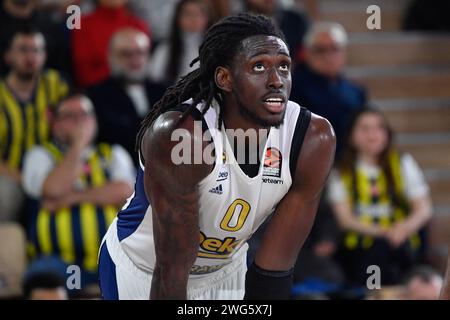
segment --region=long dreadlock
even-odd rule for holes
[[[202,114],[206,114],[212,102],[215,98],[221,106],[222,99],[220,90],[216,86],[214,77],[216,68],[220,66],[230,66],[233,59],[241,47],[241,41],[251,36],[262,35],[275,36],[284,40],[284,36],[280,30],[273,24],[269,18],[261,15],[240,14],[227,17],[221,20],[209,28],[199,49],[199,56],[192,61],[190,67],[199,61],[201,66],[180,79],[176,84],[168,88],[163,96],[154,106],[141,123],[141,127],[138,133],[136,147],[139,151],[142,138],[146,131],[157,117],[166,111],[172,109],[188,99],[192,99],[192,103],[184,112],[180,120],[181,121],[196,108],[199,103],[203,101]],[[221,123],[222,115],[222,106],[219,116],[219,124]]]

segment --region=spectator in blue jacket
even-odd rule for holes
[[[351,114],[366,105],[366,93],[364,89],[348,80],[343,74],[346,61],[346,46],[348,42],[348,37],[344,29],[340,24],[327,22],[320,22],[313,25],[305,37],[305,63],[297,66],[293,72],[291,99],[315,113],[328,119],[333,126],[337,137],[337,157],[342,147],[344,136]]]

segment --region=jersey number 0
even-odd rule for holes
[[[220,224],[221,229],[226,231],[235,232],[241,229],[245,223],[251,208],[249,203],[242,199],[235,199],[229,207],[226,212]],[[236,217],[237,214],[237,219]]]

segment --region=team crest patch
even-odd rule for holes
[[[281,178],[282,159],[282,155],[280,151],[276,148],[270,147],[268,148],[267,148],[264,160],[263,172],[263,176],[268,176]]]

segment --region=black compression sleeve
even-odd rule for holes
[[[245,292],[244,300],[286,300],[290,298],[293,280],[293,269],[286,271],[273,271],[265,270],[259,267],[254,262],[249,268],[246,275]]]

